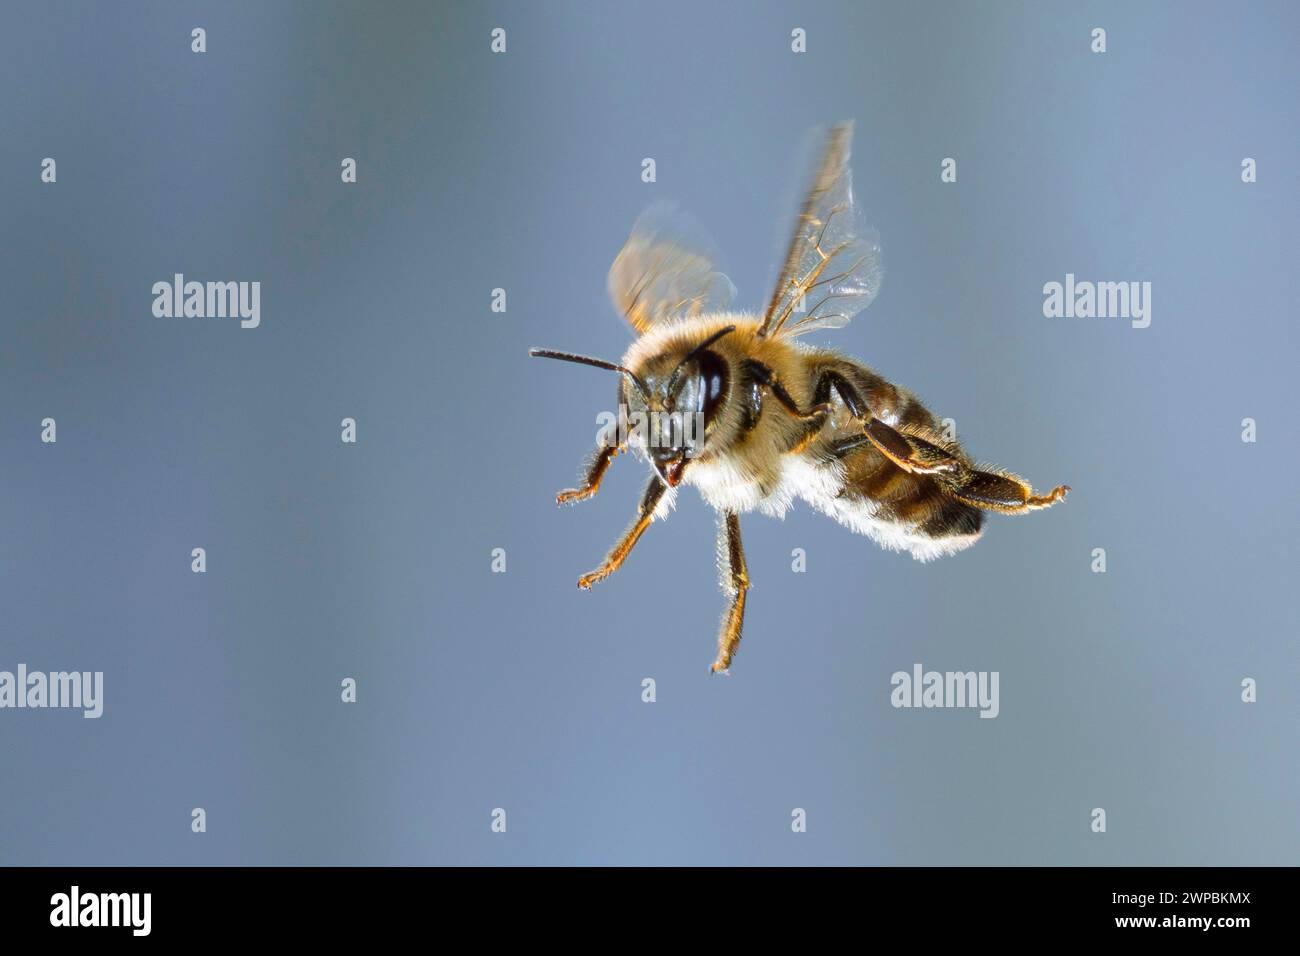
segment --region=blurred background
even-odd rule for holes
[[[104,671],[104,717],[54,710],[0,711],[0,864],[1295,864],[1299,847],[1296,432],[1297,10],[1293,5],[928,3],[5,4],[0,9],[0,607],[0,669]],[[808,129],[854,118],[857,202],[882,235],[886,275],[880,298],[848,328],[808,337],[861,358],[950,418],[971,454],[1074,492],[1064,506],[1021,518],[990,517],[983,542],[960,555],[922,566],[799,506],[784,520],[742,520],[752,582],[744,642],[729,678],[709,677],[719,614],[713,514],[689,488],[615,576],[587,594],[575,588],[632,518],[648,469],[621,457],[595,500],[560,511],[552,495],[574,482],[616,388],[612,375],[527,359],[530,345],[618,358],[631,339],[604,292],[607,268],[642,207],[671,198],[707,225],[746,309],[765,303],[793,214]],[[261,324],[153,317],[151,285],[179,271],[189,279],[261,281]],[[1001,712],[892,709],[890,675],[919,661],[928,669],[999,671]],[[1152,282],[1152,323],[1043,317],[1043,285],[1070,273],[1082,280]],[[57,184],[40,182],[42,158],[57,159]],[[357,444],[339,441],[343,417],[356,418]],[[944,157],[958,160],[957,183],[939,182]],[[40,443],[43,418],[57,419],[57,444]],[[340,182],[342,158],[357,159],[357,183]],[[192,548],[206,548],[208,572],[190,572]],[[1258,183],[1242,184],[1242,158],[1257,160]],[[339,701],[343,678],[357,680],[357,703]],[[206,809],[207,833],[190,832],[193,807]],[[192,28],[206,29],[207,53],[191,53]],[[1107,53],[1090,52],[1093,28],[1107,30]],[[493,808],[506,809],[508,832],[490,832]],[[1242,679],[1258,681],[1258,702],[1241,702]],[[494,27],[506,29],[506,53],[488,49]],[[490,311],[492,289],[507,290],[507,312]],[[807,833],[791,832],[792,809],[807,811]],[[1258,442],[1240,440],[1245,417],[1257,420]]]

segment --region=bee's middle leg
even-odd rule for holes
[[[746,596],[750,584],[741,539],[738,515],[734,512],[726,512],[719,521],[718,538],[718,553],[724,575],[723,587],[731,597],[731,603],[722,624],[718,641],[718,655],[710,669],[712,673],[724,672],[729,668],[741,638]]]
[[[638,516],[632,525],[611,550],[600,567],[582,576],[578,581],[578,586],[583,589],[588,589],[594,584],[618,570],[641,536],[653,519],[654,512],[667,487],[658,476],[654,475],[650,480],[638,509]]]

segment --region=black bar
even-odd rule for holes
[[[538,946],[564,935],[616,932],[608,941],[713,923],[730,938],[747,931],[846,931],[864,942],[901,931],[919,944],[949,938],[979,942],[1103,937],[1174,943],[1204,938],[1228,945],[1262,931],[1270,937],[1289,928],[1294,871],[1280,868],[1079,868],[661,869],[456,869],[430,868],[32,868],[0,870],[0,922],[8,942],[28,938],[53,943],[74,933],[80,943],[93,943],[113,937],[213,943],[276,939],[373,942],[428,929],[439,939],[473,927],[493,935],[507,928],[536,927]],[[53,922],[69,923],[74,885],[80,906],[78,920],[118,915],[119,926],[54,926]],[[98,894],[137,894],[129,910],[121,895],[105,900]],[[147,937],[143,918],[145,893],[149,894]]]

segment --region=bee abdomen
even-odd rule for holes
[[[932,538],[938,539],[958,536],[979,535],[982,526],[983,513],[978,509],[942,494],[940,504],[919,528],[920,532]]]
[[[825,503],[822,509],[848,527],[871,537],[886,548],[908,551],[920,560],[927,560],[963,549],[979,538],[983,517],[979,509],[953,498],[935,478],[903,471],[871,445],[863,445],[848,453],[842,460],[844,481],[834,501]]]

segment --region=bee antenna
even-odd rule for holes
[[[672,394],[678,376],[682,367],[689,363],[710,346],[720,339],[736,330],[736,325],[730,325],[714,333],[697,346],[680,361],[670,377],[666,392],[668,396]]]
[[[529,350],[529,356],[555,359],[623,373],[638,388],[648,405],[650,402],[650,393],[644,382],[628,368],[602,359],[571,353],[553,350],[533,348]]]

